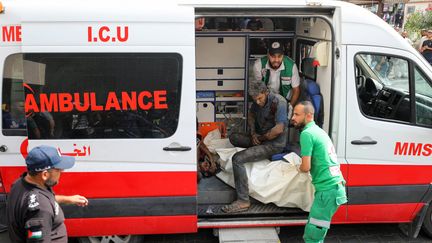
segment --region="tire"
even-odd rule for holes
[[[5,204],[0,204],[0,233],[6,231],[7,231],[7,225],[6,218],[7,220],[6,206]]]
[[[425,216],[424,221],[422,227],[423,232],[430,238],[432,238],[432,206],[429,206]]]
[[[102,236],[88,237],[84,237],[78,238],[78,242],[83,243],[140,243],[143,241],[144,237],[141,235],[111,235],[109,236]]]

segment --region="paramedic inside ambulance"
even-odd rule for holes
[[[289,114],[297,102],[300,95],[300,78],[297,66],[294,61],[285,55],[284,54],[284,48],[281,42],[275,41],[270,44],[267,51],[267,55],[255,61],[253,69],[255,79],[263,81],[272,92],[281,95],[289,101]]]
[[[314,119],[314,108],[311,102],[307,101],[303,101],[295,106],[291,124],[301,131],[300,136],[300,141],[302,162],[299,168],[300,171],[306,173],[310,172],[315,190],[314,198],[305,229],[303,237],[306,243],[323,242],[331,223],[331,219],[341,204],[347,203],[345,187],[345,181],[341,172],[334,146],[330,138],[326,132],[315,124]]]
[[[4,110],[3,108],[3,114],[2,119],[3,129],[15,129],[26,128],[26,119],[24,109],[24,102],[20,101],[15,101],[10,105],[10,109],[5,108]],[[3,106],[8,107],[8,104]]]
[[[79,195],[67,196],[55,195],[52,189],[59,182],[61,171],[72,168],[75,162],[75,158],[61,155],[55,147],[41,145],[34,148],[29,152],[25,160],[27,167],[27,172],[23,173],[21,177],[15,181],[12,186],[10,194],[7,200],[8,226],[9,236],[12,242],[67,242],[67,231],[64,222],[64,215],[62,210],[58,203],[63,204],[71,204],[84,207],[88,205],[88,200],[84,197]]]
[[[248,180],[245,167],[245,163],[250,163],[259,161],[265,159],[269,159],[275,154],[281,153],[285,148],[288,136],[287,103],[286,99],[280,95],[270,92],[267,87],[263,82],[255,80],[249,83],[249,94],[253,99],[253,103],[248,114],[248,133],[232,133],[229,138],[232,145],[246,149],[234,154],[232,158],[232,162],[237,200],[229,205],[225,205],[221,210],[227,213],[234,213],[248,210],[250,206]]]

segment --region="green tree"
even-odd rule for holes
[[[408,33],[410,37],[415,37],[412,39],[416,40],[420,38],[421,37],[420,33],[421,29],[431,29],[432,27],[432,11],[426,11],[424,12],[416,12],[412,14],[408,17],[407,21],[405,24],[405,29]]]

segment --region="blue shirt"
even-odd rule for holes
[[[267,98],[267,101],[263,108],[255,103],[252,104],[250,111],[255,117],[255,130],[257,134],[262,135],[266,133],[273,128],[276,124],[280,123],[284,123],[284,132],[270,142],[277,147],[286,147],[287,135],[288,128],[287,130],[288,123],[287,114],[287,100],[280,95],[270,92]]]

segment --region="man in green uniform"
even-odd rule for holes
[[[340,205],[346,203],[347,199],[345,189],[345,181],[342,175],[333,144],[327,133],[315,124],[314,119],[314,109],[312,104],[308,101],[303,101],[295,106],[292,119],[292,123],[297,129],[301,130],[300,139],[302,162],[299,168],[301,172],[310,172],[312,177],[312,182],[315,188],[314,200],[311,208],[303,237],[306,242],[323,242],[330,225],[332,217]]]

